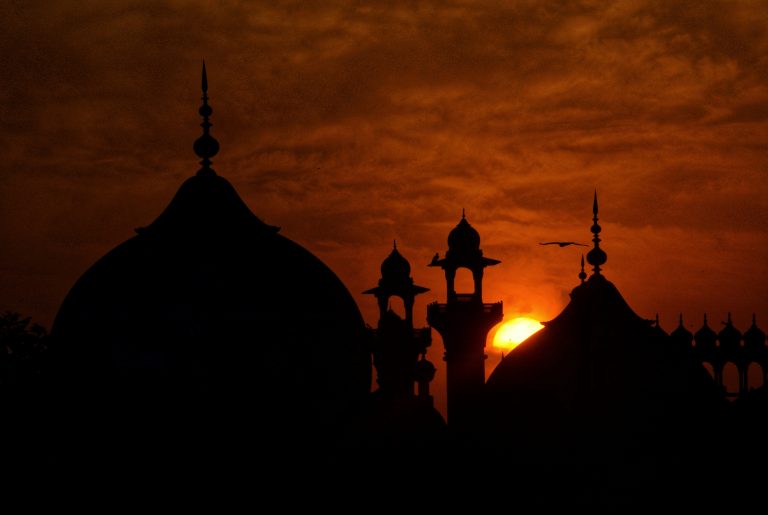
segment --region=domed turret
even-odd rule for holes
[[[411,268],[408,260],[399,253],[395,241],[392,251],[382,263],[380,268],[382,278],[389,281],[407,281],[410,276]]]
[[[680,314],[678,327],[670,333],[670,339],[675,347],[680,350],[688,350],[692,348],[693,334],[684,327],[682,314]]]
[[[702,326],[694,335],[695,346],[698,354],[701,354],[704,359],[712,357],[709,354],[715,351],[717,344],[717,335],[708,325],[708,319],[705,313]]]
[[[443,269],[446,278],[447,302],[428,304],[427,317],[429,324],[441,334],[445,350],[447,385],[448,415],[450,423],[460,432],[472,424],[478,404],[477,397],[484,383],[485,375],[484,363],[486,356],[484,352],[487,335],[491,328],[503,319],[503,308],[501,302],[491,304],[483,302],[483,279],[485,268],[499,264],[499,260],[484,257],[480,246],[480,234],[470,226],[463,211],[462,218],[458,225],[449,233],[448,242],[449,247],[443,259],[437,252],[428,266]],[[454,284],[458,269],[468,269],[472,274],[474,292],[457,292]]]
[[[746,350],[753,353],[757,351],[763,351],[765,348],[766,335],[756,324],[756,317],[753,313],[752,324],[743,335]]]
[[[455,254],[463,256],[471,256],[477,254],[481,254],[480,249],[480,236],[477,230],[472,227],[466,219],[464,211],[462,214],[462,219],[453,230],[451,230],[448,236],[448,254]]]
[[[724,358],[727,361],[732,361],[736,360],[739,353],[741,342],[741,332],[735,328],[732,322],[731,313],[728,313],[727,323],[725,321],[725,327],[718,333],[718,339],[720,342],[720,348]]]

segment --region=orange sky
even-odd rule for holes
[[[768,329],[768,11],[762,2],[489,2],[292,2],[180,1],[108,2],[80,1],[2,3],[0,116],[5,166],[0,181],[0,308],[21,311],[48,327],[67,290],[92,262],[160,214],[182,181],[198,169],[190,146],[198,134],[200,59],[207,59],[215,135],[222,145],[213,167],[233,183],[255,213],[328,263],[352,291],[367,321],[375,326],[375,300],[359,293],[377,283],[379,265],[396,237],[400,251],[411,260],[415,282],[434,289],[416,303],[416,320],[425,323],[425,303],[446,297],[441,271],[424,267],[435,253],[446,251],[446,237],[466,207],[468,220],[481,232],[485,254],[503,261],[486,272],[485,301],[504,300],[507,317],[523,314],[545,319],[556,316],[577,280],[580,248],[540,247],[536,242],[557,239],[588,242],[592,190],[599,189],[607,274],[638,313],[649,318],[659,311],[664,328],[673,329],[680,310],[696,328],[705,310],[717,328],[730,309],[738,326],[744,329],[753,310]]]

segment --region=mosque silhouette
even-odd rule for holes
[[[592,271],[588,277],[584,261],[568,306],[541,330],[509,353],[486,381],[484,370],[486,334],[503,319],[503,304],[483,301],[483,271],[501,262],[483,255],[479,234],[464,215],[448,236],[448,250],[428,265],[445,271],[447,301],[426,306],[429,327],[416,327],[412,315],[417,296],[429,290],[413,283],[410,264],[395,246],[382,263],[379,284],[363,293],[373,295],[380,311],[377,328],[366,328],[354,299],[336,275],[317,258],[253,215],[229,182],[210,167],[220,146],[210,133],[206,70],[202,67],[202,135],[193,145],[202,167],[184,182],[161,216],[96,262],[77,282],[62,303],[52,329],[49,415],[59,428],[48,450],[62,471],[70,466],[113,474],[194,475],[232,469],[232,463],[251,464],[277,478],[290,476],[319,481],[365,474],[377,488],[389,477],[388,490],[405,477],[423,482],[427,476],[465,493],[484,471],[503,469],[516,495],[545,502],[556,487],[559,500],[572,504],[633,502],[650,494],[701,497],[732,488],[717,467],[736,471],[750,462],[765,464],[766,387],[748,390],[747,371],[756,362],[764,376],[768,368],[765,334],[754,323],[742,336],[730,319],[718,335],[705,324],[694,336],[681,325],[669,335],[655,322],[638,316],[602,272],[608,256],[601,246],[597,193],[593,200],[592,247],[585,257]],[[443,337],[447,375],[447,421],[434,409],[430,388],[436,367],[426,359],[432,327]],[[727,402],[721,372],[727,363],[735,363],[740,373],[738,400]],[[471,270],[473,292],[457,292],[453,281],[459,268]],[[391,296],[403,299],[402,318],[388,307]],[[371,393],[372,362],[376,368],[378,388]],[[735,482],[744,489],[743,473]]]

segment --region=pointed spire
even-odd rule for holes
[[[584,283],[587,276],[584,269],[584,263],[585,263],[584,259],[584,255],[582,253],[581,257],[580,268],[580,272],[578,275],[579,279],[582,284]]]
[[[679,315],[679,326],[682,327],[684,326],[683,321],[683,315],[681,312]]]
[[[703,321],[703,325],[706,326],[708,325],[708,318],[706,313],[704,313]]]
[[[462,219],[465,219],[465,210],[466,209],[462,208]]]
[[[655,318],[655,323],[656,327],[659,327],[660,325],[659,315],[660,314],[656,313]]]
[[[600,248],[599,244],[601,240],[599,236],[601,229],[600,225],[598,223],[598,206],[597,193],[595,189],[593,203],[593,224],[590,229],[594,236],[592,240],[595,246],[587,254],[587,260],[589,264],[593,265],[593,275],[600,275],[601,266],[607,261],[607,254]]]
[[[594,192],[593,205],[593,215],[596,217],[598,213],[598,203],[596,190],[596,188]]]
[[[215,171],[209,166],[213,163],[209,160],[219,152],[219,144],[217,140],[210,135],[210,128],[212,125],[209,120],[213,110],[208,104],[208,95],[207,97],[208,83],[205,62],[203,62],[202,71],[201,89],[203,94],[201,98],[203,103],[199,109],[199,114],[203,117],[203,121],[200,125],[203,129],[203,134],[194,143],[194,150],[197,156],[203,158],[200,162],[201,166],[200,170],[198,170],[197,175],[215,175]]]
[[[394,238],[393,243],[393,250],[397,250],[396,238],[395,240]]]

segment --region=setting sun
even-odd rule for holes
[[[506,322],[502,325],[495,334],[493,341],[493,347],[507,350],[512,349],[530,336],[544,327],[539,321],[525,317],[519,317]]]

